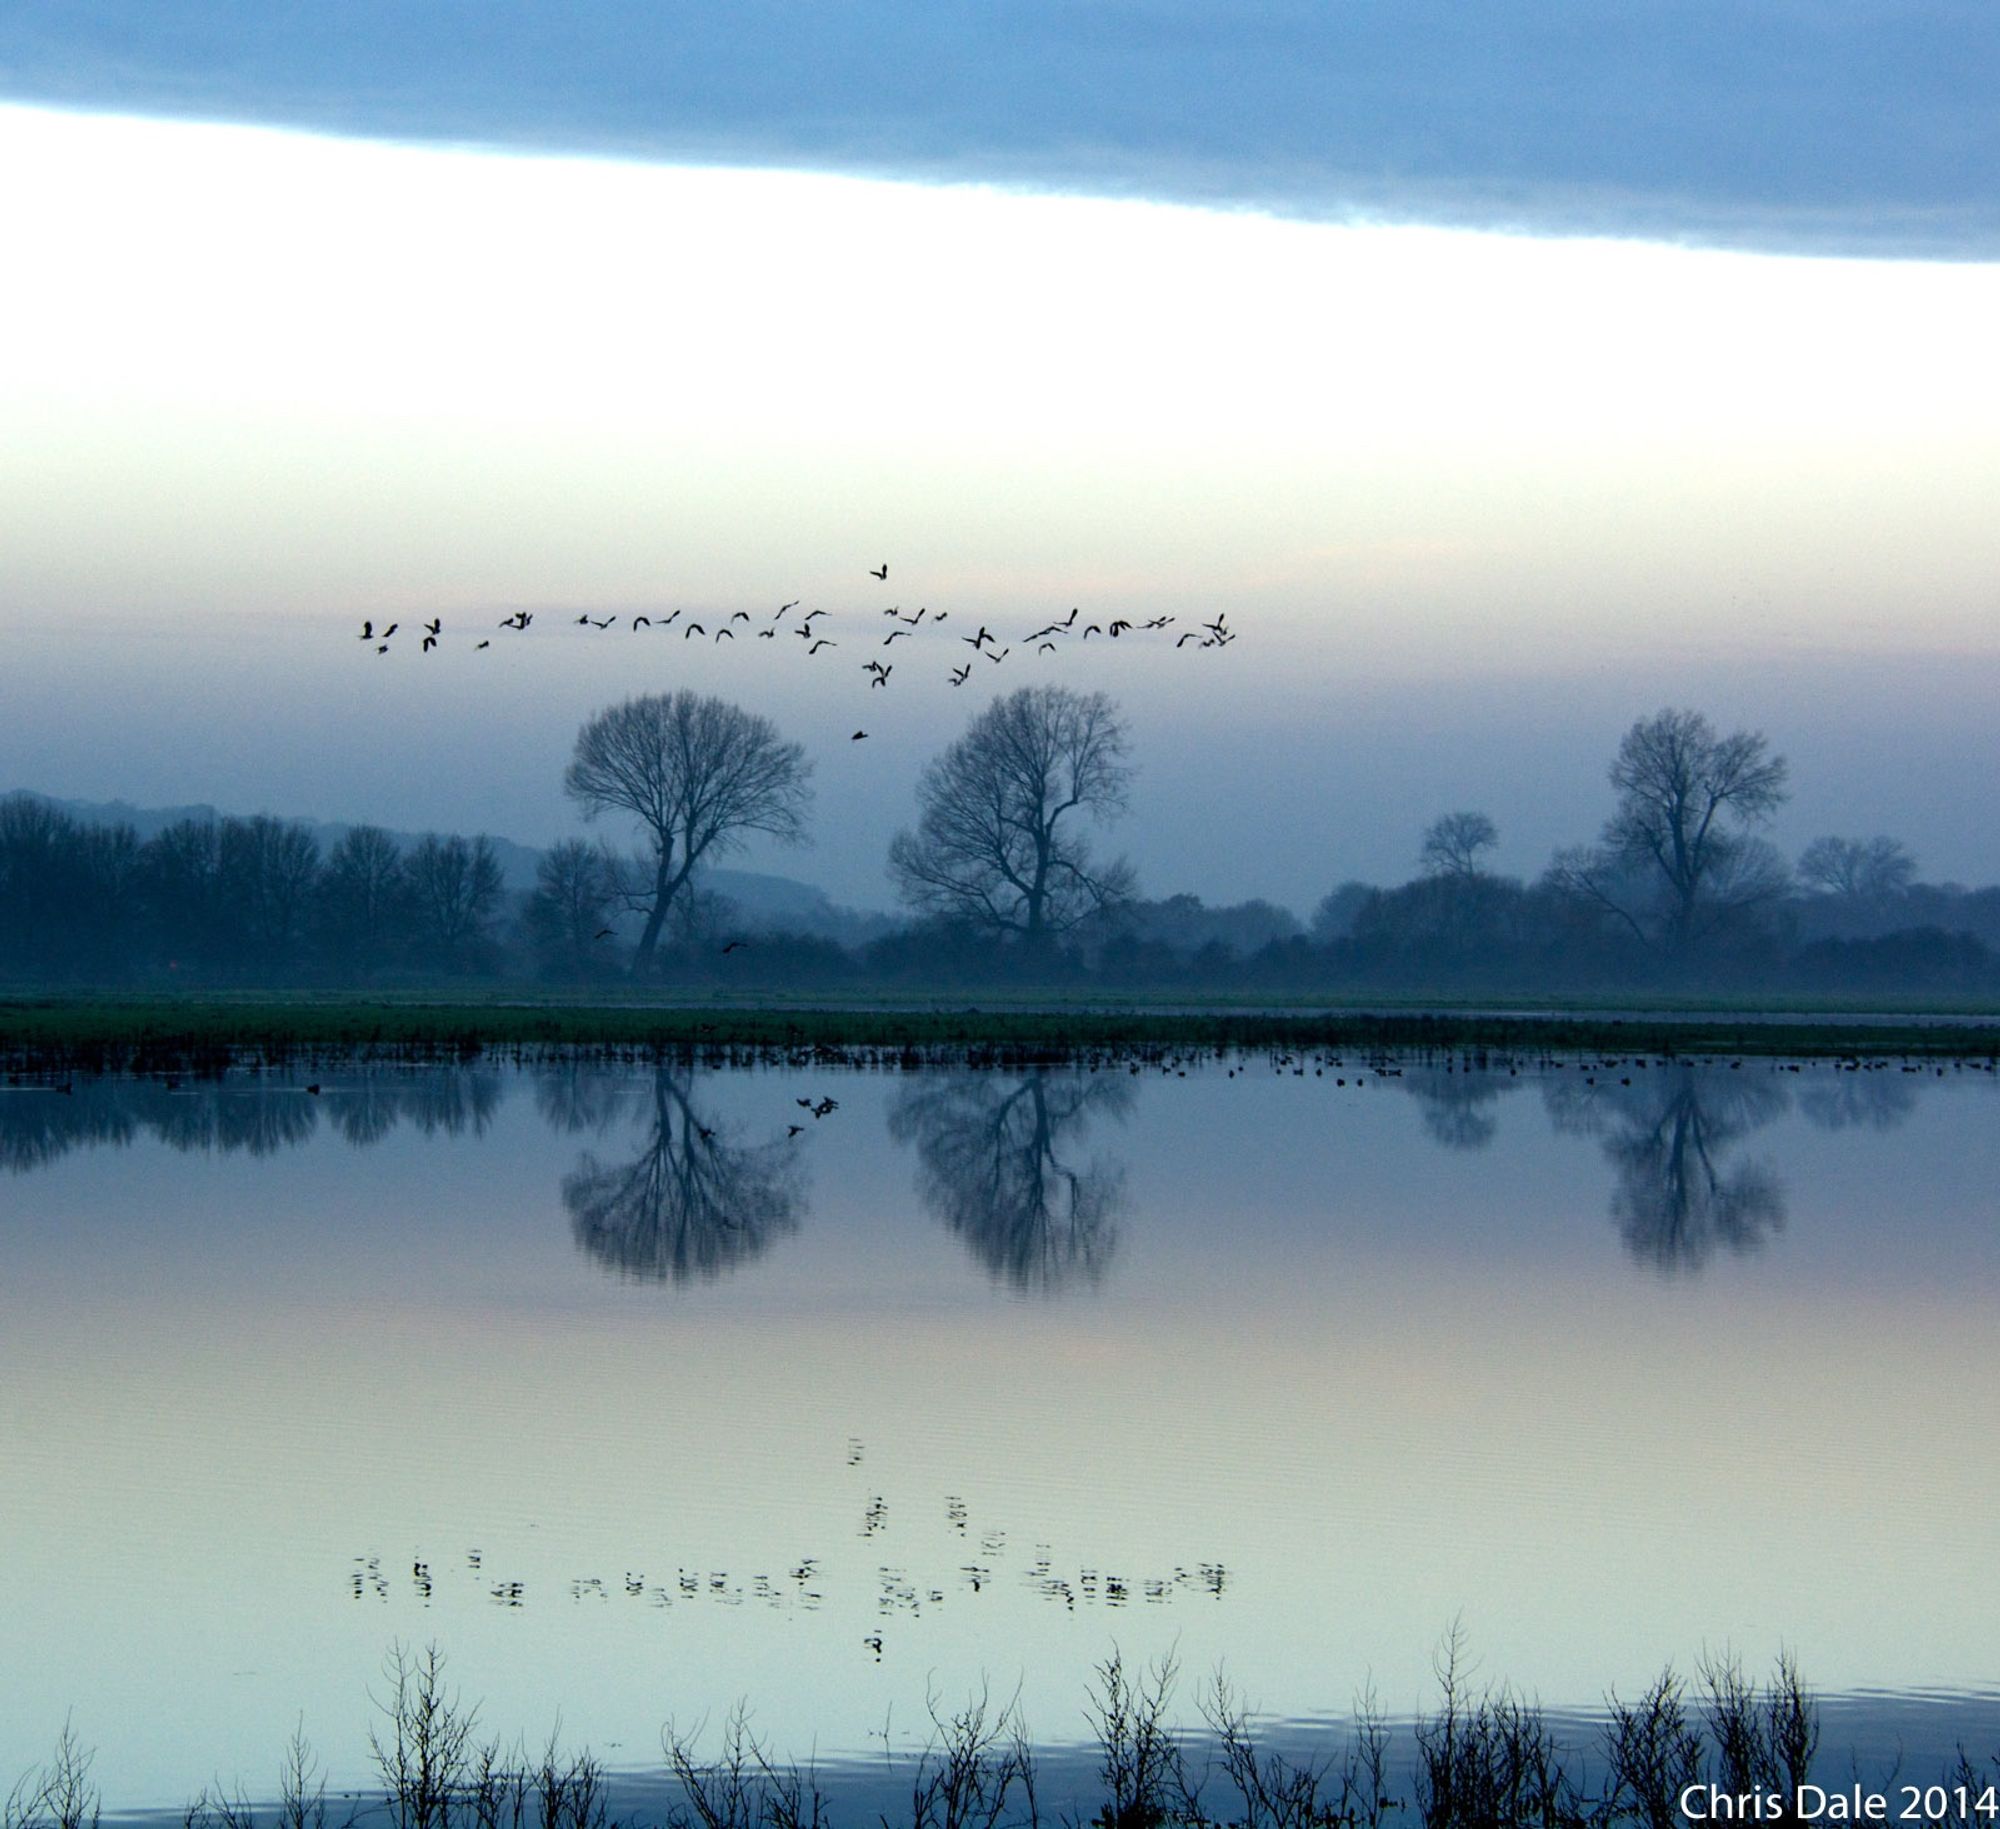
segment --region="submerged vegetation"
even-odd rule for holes
[[[1346,1049],[1361,1055],[1465,1056],[1481,1067],[1567,1054],[1653,1055],[1666,1059],[1747,1057],[2000,1059],[2000,1019],[1826,1013],[1719,1008],[1627,1014],[1609,1010],[1498,1011],[1469,1008],[1254,1008],[1070,1004],[963,1006],[869,1003],[814,1008],[771,1003],[740,1006],[633,999],[584,1003],[463,997],[440,999],[292,995],[225,997],[28,997],[0,1000],[0,1072],[219,1072],[235,1065],[268,1065],[345,1056],[431,1062],[576,1050],[723,1064],[780,1062],[889,1067],[1152,1063],[1177,1055]]]
[[[1344,1729],[1321,1729],[1313,1744],[1277,1751],[1236,1687],[1219,1672],[1200,1690],[1192,1725],[1176,1711],[1179,1672],[1171,1656],[1134,1670],[1114,1651],[1091,1673],[1084,1708],[1090,1755],[1066,1765],[1062,1791],[1089,1784],[1095,1797],[1057,1796],[1016,1701],[998,1704],[983,1686],[952,1712],[931,1694],[927,1737],[893,1769],[894,1816],[873,1792],[865,1818],[919,1829],[1239,1829],[1381,1829],[1389,1822],[1447,1829],[1676,1829],[1691,1787],[1732,1799],[1768,1798],[1758,1821],[1802,1820],[1794,1806],[1815,1779],[1822,1735],[1819,1707],[1788,1654],[1760,1687],[1732,1657],[1704,1657],[1691,1680],[1669,1667],[1630,1702],[1610,1694],[1596,1723],[1560,1722],[1510,1687],[1475,1685],[1456,1629],[1433,1660],[1440,1695],[1434,1707],[1398,1727],[1367,1694]],[[449,1686],[442,1652],[396,1644],[386,1657],[369,1738],[373,1786],[337,1799],[301,1729],[282,1753],[274,1802],[210,1786],[183,1808],[183,1829],[763,1829],[833,1829],[839,1800],[814,1770],[774,1757],[741,1703],[724,1718],[717,1746],[703,1750],[703,1729],[662,1728],[663,1772],[615,1776],[589,1751],[565,1751],[554,1733],[538,1747],[484,1738],[478,1711]],[[89,1752],[67,1724],[50,1759],[17,1780],[0,1813],[3,1829],[96,1829],[102,1815]],[[1913,1785],[1900,1770],[1875,1780],[1910,1798],[1896,1820],[1929,1829],[1992,1823],[2000,1760],[1960,1749],[1953,1769]],[[666,1781],[664,1807],[626,1802]],[[1860,1781],[1851,1756],[1825,1790]]]

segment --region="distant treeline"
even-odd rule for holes
[[[1614,896],[1584,892],[1557,866],[1532,884],[1462,863],[1389,888],[1348,881],[1329,892],[1307,922],[1264,900],[1210,907],[1193,895],[1124,899],[1040,946],[996,945],[993,934],[959,918],[922,918],[861,946],[784,930],[714,894],[682,897],[652,974],[664,986],[882,991],[1005,985],[1106,992],[1264,995],[1729,992],[1982,999],[2000,996],[2000,889],[1919,883],[1894,841],[1815,841],[1784,891],[1718,910],[1695,942],[1668,950],[1617,914]],[[434,833],[406,843],[375,827],[356,826],[326,849],[303,824],[270,817],[181,820],[143,841],[130,826],[85,823],[35,795],[0,798],[0,983],[19,986],[393,987],[508,980],[589,988],[629,975],[638,925],[618,857],[571,839],[548,849],[532,891],[509,890],[490,839]]]

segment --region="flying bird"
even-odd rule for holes
[[[725,955],[746,946],[750,943],[745,939],[737,938],[728,942],[721,948],[721,952]]]
[[[857,730],[853,734],[850,740],[857,741],[864,740],[869,734],[862,730]]]
[[[791,609],[797,607],[802,600],[794,600],[780,606],[773,620],[780,618]]]
[[[900,629],[892,632],[884,638],[882,645],[886,646],[891,644],[896,639],[909,637],[909,631],[905,629]]]
[[[820,648],[825,647],[837,646],[838,644],[829,638],[820,638],[813,642],[808,651],[809,657],[818,652]]]
[[[871,569],[870,574],[880,580],[886,581],[888,573],[888,565],[885,560],[878,569]]]
[[[372,620],[365,620],[359,639],[364,642],[368,642],[374,640]]]
[[[965,663],[950,674],[951,683],[955,686],[961,686],[970,674],[970,668],[969,663]]]

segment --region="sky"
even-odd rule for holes
[[[1987,8],[1877,4],[1627,7],[1584,25],[1558,7],[660,7],[123,5],[16,6],[0,20],[0,788],[554,838],[579,828],[559,781],[579,723],[626,694],[691,684],[766,714],[816,760],[813,845],[741,858],[886,907],[886,843],[914,814],[917,771],[997,691],[1044,680],[1112,694],[1129,721],[1137,783],[1107,847],[1131,853],[1145,892],[1311,905],[1341,879],[1402,880],[1437,812],[1480,807],[1499,825],[1498,867],[1531,876],[1610,811],[1605,767],[1631,721],[1669,703],[1763,732],[1791,762],[1794,794],[1769,833],[1791,855],[1819,833],[1901,836],[1933,880],[1993,881],[2000,378],[1990,327],[2000,320],[2000,22]],[[1176,623],[947,677],[982,622],[1008,643],[1077,605],[1083,620]],[[825,609],[832,652],[754,635],[790,599]],[[574,623],[680,611],[743,640]],[[882,653],[888,607],[949,614]],[[1215,651],[1170,642],[1220,612],[1238,639]],[[388,656],[357,639],[362,620],[405,625]],[[405,638],[440,618],[435,654]]]

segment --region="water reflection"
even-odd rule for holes
[[[1704,1267],[1719,1247],[1737,1255],[1753,1252],[1785,1224],[1783,1187],[1769,1164],[1757,1159],[1727,1160],[1749,1134],[1766,1126],[1788,1109],[1785,1089],[1768,1078],[1677,1064],[1665,1064],[1636,1074],[1560,1076],[1544,1081],[1544,1100],[1557,1131],[1598,1138],[1617,1176],[1609,1211],[1634,1259],[1665,1272],[1695,1273]]]
[[[795,1159],[783,1141],[748,1147],[730,1142],[720,1119],[705,1123],[692,1100],[692,1074],[660,1067],[653,1071],[644,1142],[635,1158],[607,1166],[587,1152],[562,1183],[562,1197],[578,1246],[626,1279],[678,1284],[715,1278],[760,1254],[799,1225],[802,1198]],[[598,1094],[583,1079],[537,1088],[545,1116],[553,1104],[580,1128],[597,1126]]]
[[[51,1166],[73,1150],[128,1145],[146,1135],[179,1151],[268,1156],[310,1141],[324,1116],[349,1144],[364,1147],[378,1142],[402,1122],[428,1135],[483,1134],[503,1101],[502,1080],[491,1071],[464,1069],[446,1073],[360,1073],[325,1083],[253,1078],[183,1083],[171,1080],[82,1080],[55,1087],[15,1089],[0,1099],[0,1165],[19,1174]]]
[[[915,1143],[920,1165],[918,1194],[932,1214],[964,1240],[992,1276],[1023,1292],[1051,1293],[1078,1282],[1096,1284],[1115,1252],[1118,1217],[1125,1204],[1125,1167],[1099,1156],[1077,1167],[1073,1155],[1097,1117],[1125,1122],[1134,1097],[1128,1078],[1066,1070],[931,1074],[903,1086],[889,1116],[890,1135],[899,1143]]]
[[[1549,1063],[1531,1074],[1434,1060],[1380,1068],[1376,1080],[1415,1099],[1426,1137],[1448,1151],[1481,1152],[1496,1142],[1503,1096],[1535,1083],[1555,1134],[1597,1143],[1615,1175],[1608,1211],[1635,1261],[1662,1271],[1697,1274],[1717,1258],[1752,1253],[1786,1226],[1786,1189],[1768,1161],[1745,1153],[1746,1140],[1792,1109],[1819,1131],[1891,1131],[1911,1118],[1926,1073],[1886,1062],[1691,1064],[1636,1059]],[[596,1142],[560,1181],[560,1201],[578,1247],[622,1277],[666,1284],[713,1279],[758,1258],[805,1217],[797,1142],[840,1105],[820,1087],[771,1086],[771,1141],[745,1146],[697,1096],[691,1067],[636,1068],[579,1055],[550,1061],[528,1081],[538,1117],[555,1134]],[[1128,1206],[1125,1162],[1113,1151],[1084,1152],[1093,1123],[1129,1121],[1140,1082],[1125,1074],[1050,1067],[1025,1072],[933,1071],[903,1080],[889,1106],[888,1135],[917,1153],[919,1198],[930,1215],[962,1240],[994,1280],[1020,1292],[1098,1286],[1112,1262]],[[325,1123],[347,1144],[367,1148],[405,1125],[427,1136],[484,1135],[520,1078],[500,1069],[419,1070],[359,1065],[334,1068],[320,1082],[256,1071],[205,1081],[93,1079],[0,1091],[0,1166],[19,1175],[48,1167],[75,1150],[156,1140],[176,1150],[265,1157],[310,1141]]]
[[[1884,1133],[1896,1129],[1913,1114],[1918,1083],[1902,1074],[1854,1067],[1801,1088],[1798,1099],[1799,1110],[1816,1127],[1829,1132],[1861,1127]]]
[[[1443,1147],[1463,1152],[1487,1148],[1497,1133],[1497,1119],[1492,1109],[1504,1093],[1516,1089],[1520,1081],[1489,1072],[1459,1071],[1449,1066],[1407,1070],[1400,1087],[1419,1101],[1426,1132]]]

